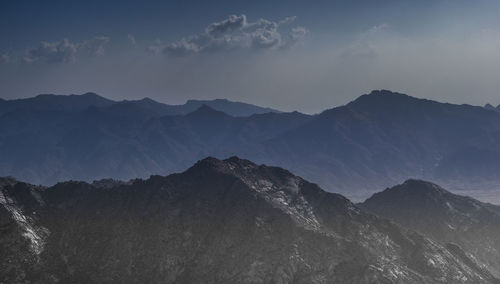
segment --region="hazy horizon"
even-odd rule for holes
[[[70,96],[79,96],[84,95],[90,93],[95,94],[106,99],[118,102],[123,101],[139,101],[145,99],[150,99],[160,103],[172,106],[178,106],[186,104],[190,101],[208,101],[225,100],[232,102],[242,103],[264,108],[271,108],[278,111],[289,112],[297,111],[304,114],[313,115],[318,114],[326,110],[327,110],[343,106],[351,102],[364,95],[368,95],[372,92],[381,90],[371,90],[371,91],[364,93],[359,94],[346,102],[341,104],[329,106],[324,106],[324,108],[319,110],[315,112],[303,112],[296,109],[285,110],[267,105],[255,104],[242,98],[241,100],[235,100],[228,98],[224,97],[204,98],[186,98],[183,102],[182,100],[173,102],[168,101],[168,99],[157,99],[147,96],[128,99],[129,98],[113,98],[106,96],[107,95],[91,91],[76,94],[72,93],[67,94],[49,93],[42,93],[30,96],[17,98],[8,98],[4,100],[28,99],[36,97],[41,95]],[[484,107],[484,105],[476,105],[457,102],[458,103],[454,103],[447,101],[438,100],[430,99],[440,103],[447,103],[459,105],[467,105],[480,107]],[[387,90],[392,92],[399,93],[412,97],[420,99],[429,99],[425,97],[417,97],[407,93],[399,92],[396,90]],[[492,104],[490,103],[494,108],[498,105]]]
[[[462,104],[483,105],[487,103],[500,104],[498,74],[500,70],[500,21],[497,16],[500,9],[500,3],[495,1],[439,1],[318,1],[313,4],[303,1],[223,1],[215,5],[201,1],[150,1],[143,3],[108,1],[104,3],[93,1],[82,3],[21,1],[0,3],[0,32],[4,35],[0,41],[0,97],[7,99],[29,97],[42,93],[64,94],[94,92],[114,100],[149,98],[178,105],[189,99],[206,99],[225,98],[289,111],[296,110],[307,113],[316,113],[328,106],[342,105],[374,89],[388,89],[417,97]]]
[[[0,2],[0,236],[0,283],[439,283],[500,283],[500,0],[314,0],[215,0],[112,0],[64,1],[5,0]]]

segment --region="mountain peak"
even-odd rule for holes
[[[497,106],[496,107],[489,103],[487,103],[483,108],[490,110],[497,111],[495,112],[500,112],[500,104]]]
[[[41,94],[34,97],[10,100],[5,101],[2,105],[1,113],[5,113],[20,110],[54,111],[64,111],[68,112],[73,111],[81,111],[91,107],[107,107],[117,102],[105,98],[94,93],[89,93],[78,95],[73,94],[69,95]]]
[[[66,95],[62,94],[39,94],[32,98],[27,98],[23,100],[38,99],[61,99],[68,100],[72,98],[89,99],[96,99],[109,100],[93,92],[85,92],[87,93],[79,94],[72,94]]]
[[[234,173],[241,172],[241,170],[245,170],[254,169],[259,166],[248,160],[240,158],[236,156],[231,157],[223,160],[212,157],[208,157],[198,161],[192,168],[195,169],[207,169],[215,170],[220,172],[229,173]]]
[[[369,113],[377,116],[393,118],[394,115],[406,115],[410,114],[415,115],[420,115],[420,112],[427,110],[429,105],[438,105],[439,103],[432,101],[413,97],[402,93],[394,92],[387,90],[374,90],[369,93],[360,96],[343,107],[334,108],[326,111],[323,113],[331,114],[349,110],[350,111],[354,111],[360,113]]]
[[[500,229],[500,217],[493,206],[483,203],[472,198],[451,193],[432,183],[419,180],[408,180],[402,184],[375,194],[360,205],[360,207],[380,216],[391,220],[399,224],[430,237],[441,243],[455,243],[469,252],[475,252],[478,259],[491,271],[500,277],[500,269],[498,268],[500,247],[497,236]]]
[[[350,283],[371,282],[388,279],[397,283],[452,282],[457,274],[474,283],[489,283],[493,278],[490,273],[477,267],[476,263],[457,246],[450,249],[374,216],[362,212],[346,199],[333,193],[328,193],[286,171],[273,167],[260,166],[235,156],[224,160],[211,157],[201,160],[194,167],[228,167],[224,173],[191,169],[183,173],[164,177],[154,176],[147,180],[124,184],[108,180],[100,181],[93,185],[82,182],[61,183],[38,192],[34,186],[26,184],[21,190],[5,192],[10,200],[17,192],[23,193],[10,204],[0,203],[0,222],[4,232],[1,245],[4,263],[17,265],[15,277],[26,275],[26,279],[64,279],[75,282],[97,267],[107,267],[92,279],[101,282],[112,277],[119,282],[164,279],[173,275],[170,282],[203,282],[208,276],[221,283],[244,282],[271,282],[275,279],[287,281],[297,279],[306,283],[327,280]],[[68,256],[67,261],[51,262],[54,257],[62,258]],[[127,267],[131,265],[138,268],[131,273]],[[169,265],[160,267],[155,264],[160,261]],[[114,230],[102,230],[111,226]]]
[[[344,106],[328,109],[321,113],[319,117],[325,117],[329,118],[333,116],[336,117],[346,115],[350,120],[353,111],[357,113],[368,113],[380,117],[387,117],[392,120],[395,115],[406,115],[410,113],[419,115],[419,111],[423,108],[424,103],[439,103],[417,98],[404,94],[387,90],[373,90],[368,94],[364,94]]]
[[[404,182],[401,186],[410,190],[414,190],[417,189],[417,190],[425,188],[426,189],[438,191],[446,191],[438,185],[431,182],[426,181],[418,179],[409,179]]]
[[[143,102],[156,103],[158,102],[148,97],[145,97],[139,100],[139,101]]]
[[[188,99],[186,103],[187,104],[205,104],[213,102],[219,102],[230,103],[234,103],[234,102],[224,98],[217,98],[219,99],[206,100],[192,99]]]
[[[259,114],[272,112],[279,113],[280,111],[271,108],[263,107],[246,103],[241,102],[233,101],[225,99],[201,100],[189,99],[183,107],[187,110],[193,110],[204,104],[207,105],[216,110],[224,112],[232,116],[238,117],[242,116],[243,117],[250,116],[254,114]]]
[[[81,94],[81,96],[92,97],[96,97],[103,98],[103,97],[93,92],[85,92],[87,93]],[[75,95],[73,96],[77,96],[79,95]]]
[[[217,111],[206,104],[202,104],[196,111]]]
[[[371,199],[375,199],[379,198],[383,196],[398,198],[406,196],[409,198],[415,198],[415,200],[430,198],[434,198],[445,195],[452,194],[438,185],[433,183],[417,179],[409,179],[401,184],[385,190],[381,192],[375,194],[366,201],[367,203]]]
[[[372,96],[379,95],[377,96],[386,95],[400,95],[406,96],[408,95],[404,94],[398,92],[394,92],[386,89],[383,89],[379,90],[372,90],[368,95]]]
[[[276,193],[282,197],[286,196],[288,197],[300,195],[301,188],[305,181],[299,177],[282,168],[263,165],[258,165],[248,160],[240,158],[236,156],[221,160],[213,157],[209,157],[199,161],[191,168],[187,171],[204,173],[213,171],[232,176],[237,178],[247,185],[248,187],[269,199],[277,198]],[[324,192],[320,189],[316,188],[312,191],[319,192]],[[344,197],[340,198],[344,201]],[[275,200],[274,202],[279,202]]]
[[[198,161],[192,168],[199,167],[208,167],[213,168],[218,166],[222,164],[223,162],[223,161],[217,158],[210,156],[208,157],[207,157]]]
[[[15,184],[15,183],[19,182],[14,178],[9,176],[5,177],[0,177],[0,187],[2,186]]]
[[[486,104],[485,104],[484,108],[491,109],[495,109],[495,107],[489,103],[488,103]]]
[[[229,115],[221,111],[219,111],[211,107],[206,104],[202,104],[202,105],[192,112],[187,115],[190,116],[225,116],[229,116]]]
[[[395,92],[388,90],[374,90],[367,94],[362,95],[350,103],[348,105],[355,104],[359,104],[379,102],[386,103],[396,101],[403,101],[405,102],[409,100],[420,100],[416,98],[403,93]]]

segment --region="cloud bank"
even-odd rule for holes
[[[308,32],[304,27],[288,27],[295,19],[295,17],[288,17],[278,22],[275,22],[264,19],[260,19],[254,22],[248,22],[246,15],[232,15],[222,21],[213,23],[206,27],[203,33],[186,37],[178,41],[172,42],[167,44],[163,44],[159,41],[149,47],[149,51],[157,53],[162,53],[168,56],[176,57],[180,57],[192,54],[226,51],[237,50],[275,50],[289,48],[293,46],[305,38]]]
[[[56,42],[41,42],[37,47],[28,49],[24,57],[24,61],[29,63],[33,62],[42,61],[49,63],[67,63],[74,62],[78,54],[85,54],[91,56],[103,55],[105,46],[109,41],[108,37],[101,36],[79,42],[73,43],[66,39]]]

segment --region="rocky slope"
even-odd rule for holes
[[[455,243],[469,252],[473,253],[476,258],[487,266],[489,270],[500,276],[500,220],[499,207],[494,205],[484,203],[468,197],[457,195],[447,191],[435,184],[418,180],[409,180],[404,183],[375,194],[359,206],[378,215],[392,220],[408,228],[413,229],[442,243]]]
[[[199,162],[185,172],[164,177],[155,175],[146,180],[135,180],[125,183],[106,179],[90,184],[82,182],[64,182],[51,187],[38,187],[9,179],[2,179],[0,186],[0,216],[2,233],[0,237],[0,279],[4,282],[67,282],[78,283],[109,282],[126,283],[149,282],[178,283],[491,283],[496,281],[489,272],[479,266],[471,256],[454,245],[443,246],[420,235],[362,211],[341,195],[329,193],[283,169],[258,165],[235,157],[225,160],[207,158]]]

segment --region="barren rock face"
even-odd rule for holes
[[[444,246],[363,211],[340,195],[325,192],[318,187],[280,168],[262,166],[234,157],[223,161],[212,158],[204,159],[185,172],[164,177],[154,176],[146,180],[136,180],[126,183],[108,180],[94,183],[72,182],[61,183],[52,187],[42,188],[7,179],[1,180],[0,219],[4,232],[0,238],[1,262],[10,264],[1,268],[0,278],[8,282],[38,281],[45,282],[106,282],[219,283],[401,283],[489,283],[495,281],[490,273],[478,265],[475,260],[457,246]]]
[[[463,249],[471,253],[493,273],[498,277],[500,276],[500,222],[499,207],[494,205],[484,203],[469,197],[457,195],[447,191],[435,184],[419,180],[409,180],[404,183],[375,194],[364,202],[361,207],[382,217],[390,219],[405,227],[415,230],[443,244],[448,243],[458,244]]]

